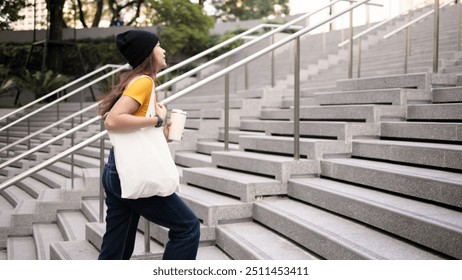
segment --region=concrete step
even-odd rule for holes
[[[16,237],[8,237],[7,248],[7,260],[36,260],[38,259],[36,250],[33,238],[30,236],[20,236]]]
[[[460,87],[440,88],[435,88],[432,90],[433,98],[433,103],[450,103],[454,102],[458,103],[462,103],[462,86],[458,86]]]
[[[30,200],[34,199],[32,196],[23,190],[19,187],[15,185],[12,185],[1,192],[2,196],[12,205],[15,207],[22,201],[25,200]]]
[[[380,122],[380,133],[381,137],[392,138],[412,139],[421,140],[426,140],[434,142],[442,141],[460,143],[462,140],[462,124],[458,123],[427,122]]]
[[[375,123],[360,123],[324,121],[300,121],[300,136],[324,138],[338,140],[342,140],[366,137],[378,137],[380,132],[379,124]],[[265,121],[265,129],[266,133],[274,136],[281,135],[294,136],[294,121]]]
[[[132,258],[144,258],[142,257],[158,259],[162,256],[164,249],[162,245],[151,238],[150,243],[150,253],[148,254],[145,253],[144,242],[144,235],[141,231],[137,231],[135,239],[135,246]],[[106,230],[106,224],[97,222],[91,222],[86,224],[86,239],[97,251],[95,260],[98,257],[102,242],[103,236]],[[142,224],[141,219],[139,224]]]
[[[423,90],[411,89],[392,89],[379,89],[363,90],[345,91],[321,93],[315,94],[313,98],[315,103],[319,105],[335,105],[358,104],[375,104],[398,105],[404,105],[408,103],[408,101],[415,102],[417,101],[422,102],[431,102],[431,95]]]
[[[196,258],[198,260],[231,260],[230,256],[217,246],[199,246]]]
[[[359,223],[352,220],[301,202],[286,198],[281,199],[269,199],[257,201],[254,205],[254,219],[323,258],[328,259],[344,259],[348,260],[361,259],[392,259],[397,260],[410,259],[414,260],[421,259],[442,259],[440,255],[431,252],[395,236]]]
[[[149,222],[150,236],[157,242],[165,246],[169,240],[169,229],[154,223]],[[217,227],[213,226],[206,226],[201,221],[200,226],[200,246],[214,244],[216,237],[215,231]],[[138,229],[141,233],[145,231],[146,218],[145,220],[142,216],[139,223]]]
[[[264,132],[265,130],[265,125],[266,121],[261,120],[257,118],[242,118],[240,122],[240,124],[239,128],[241,131],[260,132]]]
[[[223,151],[224,149],[224,142],[222,142],[214,140],[201,140],[197,142],[197,152],[201,154],[211,155],[213,151]],[[239,145],[232,143],[228,143],[228,146],[229,150],[239,150]]]
[[[289,182],[289,196],[333,212],[365,223],[396,235],[446,255],[459,259],[462,255],[462,212],[423,202],[349,184],[317,178],[308,178],[304,179],[294,179]]]
[[[361,122],[378,122],[384,120],[402,120],[406,118],[406,107],[402,106],[382,105],[340,105],[338,106],[323,106],[301,107],[300,110],[300,119],[304,121],[310,120],[311,121],[338,121]],[[265,109],[261,111],[262,119],[293,120],[293,107],[289,110],[273,109]]]
[[[319,259],[319,257],[303,249],[298,245],[267,228],[259,224],[252,222],[246,222],[244,223],[239,223],[220,225],[217,228],[217,245],[221,248],[234,259],[241,260],[287,260],[291,259],[298,260],[312,260]]]
[[[429,104],[409,105],[407,108],[407,119],[415,121],[453,121],[462,122],[462,103],[449,103],[447,104]]]
[[[42,191],[50,189],[48,186],[39,181],[38,181],[31,177],[28,177],[17,183],[14,183],[30,195],[32,197],[36,199],[37,199]]]
[[[85,240],[85,224],[89,221],[80,210],[68,210],[66,211],[58,211],[57,216],[57,223],[62,233],[64,240],[68,241]]]
[[[33,178],[52,188],[56,189],[61,188],[62,185],[67,178],[59,173],[53,172],[47,169],[43,169],[31,175]]]
[[[462,175],[457,173],[429,169],[374,161],[370,160],[354,159],[329,159],[321,161],[321,174],[323,176],[364,186],[380,189],[389,192],[413,197],[432,202],[440,203],[456,207],[462,207]]]
[[[212,152],[212,161],[214,165],[230,169],[270,176],[284,183],[287,182],[291,175],[306,174],[319,174],[319,162],[315,160],[309,160],[305,159],[295,160],[291,157],[257,153],[240,151],[230,151],[228,152]]]
[[[446,168],[458,170],[462,170],[462,147],[459,145],[416,142],[397,141],[384,140],[353,140],[353,149],[352,155],[356,157],[367,158],[397,162],[441,168]]]
[[[239,139],[239,145],[242,150],[253,152],[265,152],[289,156],[294,156],[294,141],[293,137],[269,136],[264,136],[241,136]],[[310,139],[302,138],[300,140],[299,152],[301,156],[305,156],[309,159],[319,159],[324,157],[339,156],[351,153],[351,144],[344,141],[338,140]]]
[[[239,137],[243,135],[264,135],[264,133],[260,132],[252,131],[234,130],[230,130],[229,133],[229,143],[238,144],[239,142]],[[225,139],[224,130],[222,129],[220,129],[219,136],[219,141],[223,141],[224,143]]]
[[[38,260],[50,260],[50,245],[55,242],[65,241],[63,237],[58,226],[54,223],[37,223],[33,225],[33,235],[35,243],[35,246],[37,249]]]
[[[78,240],[76,241],[65,241],[52,243],[50,247],[50,259],[53,260],[98,260],[99,251],[89,242],[85,240]]]
[[[236,199],[199,188],[186,185],[182,185],[181,190],[178,194],[182,199],[198,217],[202,221],[205,226],[215,226],[222,221],[235,220],[250,219],[252,215],[252,205],[248,203],[242,202]]]
[[[226,194],[238,198],[243,202],[249,202],[254,201],[256,197],[260,196],[277,195],[287,194],[287,187],[280,182],[266,177],[258,176],[230,170],[215,168],[190,168],[183,170],[183,179],[184,183],[212,190],[212,191]]]
[[[426,73],[417,73],[415,74],[404,74],[389,76],[376,77],[349,79],[341,80],[337,81],[337,87],[341,90],[345,91],[360,90],[376,89],[399,88],[413,88],[425,90],[430,91],[430,74]]]
[[[210,155],[197,153],[193,151],[177,151],[175,154],[175,163],[178,165],[185,167],[209,167],[213,166],[212,159]]]

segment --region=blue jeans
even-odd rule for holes
[[[125,199],[121,198],[121,190],[119,178],[115,164],[113,151],[111,149],[102,177],[102,182],[105,190],[107,210],[106,217],[106,231],[103,238],[99,259],[130,259],[134,249],[137,227],[140,216],[144,217],[148,220],[162,226],[169,228],[169,242],[166,244],[163,259],[178,260],[190,260],[196,258],[200,234],[200,224],[198,219],[194,214],[175,193],[167,197],[152,196],[152,197],[136,199]]]

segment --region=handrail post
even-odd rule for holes
[[[105,141],[103,136],[100,140],[100,188],[99,209],[99,222],[102,223],[104,218],[104,189],[102,184],[102,180],[105,161]],[[104,119],[102,118],[100,123],[101,131],[104,131]]]
[[[295,45],[294,68],[294,160],[299,160],[300,158],[300,100],[300,37],[295,38]]]
[[[360,78],[361,76],[361,58],[362,54],[361,51],[362,53],[361,47],[362,49],[361,44],[361,40],[362,42],[361,38],[358,38],[358,65],[357,74],[357,78]]]
[[[229,84],[229,74],[228,72],[225,76],[225,87],[224,114],[224,130],[225,128],[224,135],[224,149],[225,151],[229,151],[229,91],[230,93]],[[226,67],[228,67],[229,63],[229,59],[226,59]]]
[[[245,67],[245,89],[248,90],[249,88],[249,78],[248,74],[249,76],[248,71],[248,64],[249,63],[245,64],[244,69]]]
[[[457,31],[457,50],[460,51],[461,51],[461,17],[461,9],[462,3],[461,5],[461,0],[458,0],[458,10]]]
[[[275,54],[274,49],[271,53],[271,85],[273,89],[275,86]],[[271,44],[274,44],[275,40],[275,35],[273,34],[271,38]]]
[[[435,0],[434,7],[434,24],[433,53],[433,73],[438,73],[438,61],[439,49],[438,51],[439,45],[439,0]]]
[[[146,254],[150,253],[150,224],[149,220],[145,219],[144,239],[144,243],[145,251]]]
[[[29,136],[31,133],[31,129],[30,118],[28,118],[27,123],[27,130]],[[27,142],[28,150],[32,149],[31,148],[31,142],[29,138],[28,140],[28,144]]]
[[[74,173],[74,153],[72,153],[71,156],[71,187],[73,190],[75,186]],[[74,145],[75,139],[75,133],[72,133],[71,136],[71,147],[75,146]],[[71,121],[71,128],[74,128],[74,118],[72,118]]]
[[[407,74],[408,72],[408,60],[410,45],[410,27],[407,27],[404,34],[404,70],[404,74]]]
[[[349,13],[350,34],[349,39],[349,61],[348,78],[351,79],[352,79],[353,75],[353,10],[350,10]],[[350,5],[352,5],[353,2],[352,1]]]

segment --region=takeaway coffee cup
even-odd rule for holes
[[[181,141],[184,128],[186,119],[187,112],[183,111],[179,109],[173,109],[171,113],[170,119],[172,123],[170,127],[170,129],[168,137],[169,140],[177,141]]]

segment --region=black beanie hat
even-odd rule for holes
[[[143,62],[150,54],[159,41],[158,35],[147,31],[141,30],[130,30],[125,32],[121,33],[116,36],[116,45],[119,51],[131,66],[135,68]]]

